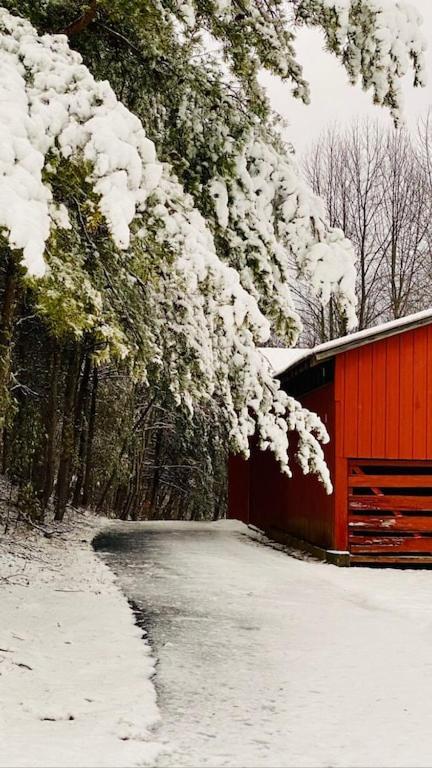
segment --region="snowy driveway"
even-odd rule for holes
[[[98,538],[98,548],[119,577],[121,587],[140,609],[158,665],[156,683],[163,722],[158,736],[172,748],[157,764],[161,766],[233,766],[240,767],[265,766],[389,766],[432,766],[432,571],[345,569],[314,562],[302,562],[254,541],[238,523],[144,523],[116,525]]]

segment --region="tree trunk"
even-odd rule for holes
[[[160,480],[161,472],[160,464],[162,453],[162,430],[158,429],[156,436],[154,455],[154,464],[155,464],[151,486],[150,501],[149,507],[152,519],[154,519],[156,515],[156,503]]]
[[[57,343],[53,341],[51,358],[50,379],[50,386],[46,405],[45,422],[46,436],[45,455],[43,473],[43,483],[41,495],[43,507],[47,506],[54,487],[55,474],[57,415],[58,394],[60,367],[60,353]]]
[[[78,34],[87,28],[95,19],[97,12],[97,0],[91,0],[91,1],[84,13],[61,31],[61,33],[70,37]]]
[[[4,475],[7,473],[9,453],[9,439],[10,437],[8,428],[4,427],[2,431],[2,472]]]
[[[88,429],[86,444],[85,467],[83,482],[83,488],[81,502],[84,507],[89,506],[91,487],[93,463],[93,445],[95,432],[96,420],[97,395],[98,387],[98,369],[95,364],[93,370],[90,407]]]
[[[112,468],[97,504],[97,510],[101,510],[108,494],[117,475],[119,463],[128,449],[132,438],[137,431],[143,424],[154,403],[153,397],[147,404],[144,410],[137,417],[130,431],[125,437],[120,449],[117,459]]]
[[[82,488],[84,478],[85,464],[88,434],[88,412],[91,363],[90,355],[87,354],[85,360],[79,393],[77,400],[75,423],[75,446],[78,445],[78,457],[76,479],[72,502],[73,506],[77,507],[80,505]]]
[[[137,473],[137,459],[136,450],[133,450],[132,455],[132,469],[130,477],[128,483],[128,491],[123,509],[121,515],[121,520],[127,520],[130,518],[130,514],[134,498],[135,492]]]
[[[71,347],[67,355],[67,368],[65,386],[63,414],[63,420],[61,440],[60,459],[57,479],[56,492],[56,503],[55,520],[62,522],[69,497],[73,460],[75,437],[75,409],[79,376],[79,367],[80,357],[76,347]]]
[[[0,319],[0,427],[4,426],[9,402],[9,389],[12,339],[13,333],[13,323],[17,301],[18,287],[18,268],[12,256],[9,256],[7,263]]]

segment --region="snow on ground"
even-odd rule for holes
[[[114,583],[112,572],[92,553],[89,543],[99,524],[86,519],[70,533],[47,540],[36,535],[22,540],[9,536],[0,539],[0,766],[81,768],[147,765],[188,767],[355,768],[374,765],[383,768],[427,768],[432,760],[432,570],[339,569],[325,564],[291,558],[239,523],[111,523],[98,537],[100,553],[118,575],[118,583],[137,606],[149,635],[150,646],[133,623],[132,611]],[[151,676],[157,659],[155,680],[162,719],[155,735],[158,712]]]
[[[153,683],[154,662],[148,644],[141,639],[143,633],[136,627],[131,609],[113,581],[112,573],[95,555],[89,544],[96,530],[95,523],[83,522],[68,534],[48,540],[35,535],[25,539],[14,536],[0,536],[0,767],[60,767],[127,766],[154,764],[159,748],[151,729],[159,718]]]
[[[162,719],[158,737],[167,744],[157,766],[269,767],[424,768],[431,766],[432,746],[432,570],[341,569],[320,563],[295,559],[261,543],[242,524],[228,523],[161,523],[117,524],[99,537],[98,546],[118,575],[120,585],[140,609],[154,654],[158,659],[156,683]]]

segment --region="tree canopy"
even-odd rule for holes
[[[347,331],[355,325],[355,265],[352,247],[341,230],[329,225],[323,205],[301,178],[292,149],[283,142],[277,116],[272,113],[257,76],[262,67],[291,83],[293,96],[308,101],[309,91],[293,49],[296,23],[321,26],[328,48],[337,55],[353,83],[358,81],[399,120],[401,105],[400,77],[412,66],[415,85],[423,83],[423,41],[418,13],[406,2],[306,0],[285,3],[280,0],[96,0],[87,2],[52,0],[10,0],[0,9],[0,88],[3,107],[0,119],[0,221],[3,253],[34,314],[43,320],[51,337],[68,344],[86,340],[95,362],[119,361],[134,380],[168,389],[178,405],[192,412],[209,402],[216,406],[232,449],[247,453],[249,438],[256,432],[261,448],[270,448],[288,474],[288,431],[298,432],[298,459],[305,472],[316,472],[330,491],[331,484],[320,443],[329,439],[322,422],[281,390],[259,348],[273,331],[288,344],[294,344],[302,327],[288,285],[293,268],[325,306],[332,297]],[[10,334],[4,322],[2,346],[6,349]],[[0,370],[4,392],[7,365]]]

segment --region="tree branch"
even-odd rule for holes
[[[91,0],[91,1],[86,11],[77,19],[72,22],[66,27],[60,31],[60,34],[64,34],[70,37],[74,35],[78,34],[88,27],[91,22],[95,19],[97,10],[97,6],[98,0]]]

